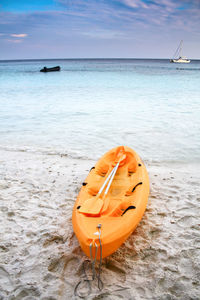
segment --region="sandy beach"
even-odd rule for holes
[[[0,0],[0,300],[200,300],[200,30],[200,0],[87,0],[83,1],[55,0],[16,1]],[[141,159],[132,159],[132,151],[126,151],[126,161],[123,151],[112,153],[88,175],[99,159],[110,150],[119,146],[127,146],[137,153]],[[95,266],[85,254],[98,258],[103,257],[100,269],[97,261]],[[78,199],[73,216],[73,223],[78,239],[73,231],[72,214],[81,186],[86,186]],[[149,175],[150,191],[146,208],[149,185],[143,161]],[[93,217],[82,222],[88,211]],[[136,223],[138,228],[128,236]],[[128,235],[127,240],[118,248],[120,244]],[[99,247],[100,251],[95,251],[94,247]],[[85,252],[80,247],[79,240]]]
[[[0,222],[0,299],[18,300],[23,299],[29,300],[33,299],[50,300],[78,299],[74,294],[75,285],[84,275],[82,270],[83,262],[87,259],[81,250],[72,228],[71,218],[73,205],[81,186],[90,168],[94,165],[95,161],[67,156],[35,152],[6,150],[1,149],[0,154]],[[161,166],[157,164],[145,163],[149,173],[151,189],[147,209],[143,218],[136,230],[122,246],[111,256],[103,260],[102,275],[104,286],[102,291],[98,290],[96,280],[92,284],[92,292],[86,299],[199,299],[200,290],[199,279],[200,274],[199,261],[200,254],[199,211],[200,190],[199,185],[200,176],[199,165],[187,164],[171,164]],[[89,278],[91,272],[87,270]],[[82,287],[82,293],[86,288]]]

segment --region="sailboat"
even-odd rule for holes
[[[173,58],[171,59],[170,60],[171,63],[190,63],[190,60],[185,57],[183,57],[181,53],[182,53],[183,41],[184,40],[181,40],[179,45],[174,54]]]

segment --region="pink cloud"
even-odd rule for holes
[[[28,35],[24,33],[22,34],[12,34],[9,36],[13,37],[18,38],[23,38],[28,36]]]

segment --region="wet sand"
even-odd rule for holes
[[[0,299],[31,300],[35,299],[50,300],[78,299],[74,294],[74,287],[83,276],[82,271],[83,262],[87,259],[81,250],[72,228],[71,219],[72,209],[79,190],[90,168],[94,165],[94,161],[64,156],[18,151],[10,151],[0,150],[0,295]],[[182,165],[174,164],[162,166],[146,163],[150,178],[151,190],[148,206],[144,216],[136,230],[122,246],[112,255],[108,258],[103,260],[102,275],[104,286],[102,291],[98,290],[96,280],[92,284],[92,292],[86,299],[199,299],[200,291],[200,259],[200,211],[199,207],[200,199],[200,165]]]

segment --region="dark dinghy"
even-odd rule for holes
[[[60,71],[60,66],[56,66],[56,67],[49,68],[45,67],[44,68],[39,71],[41,72],[47,72]]]

